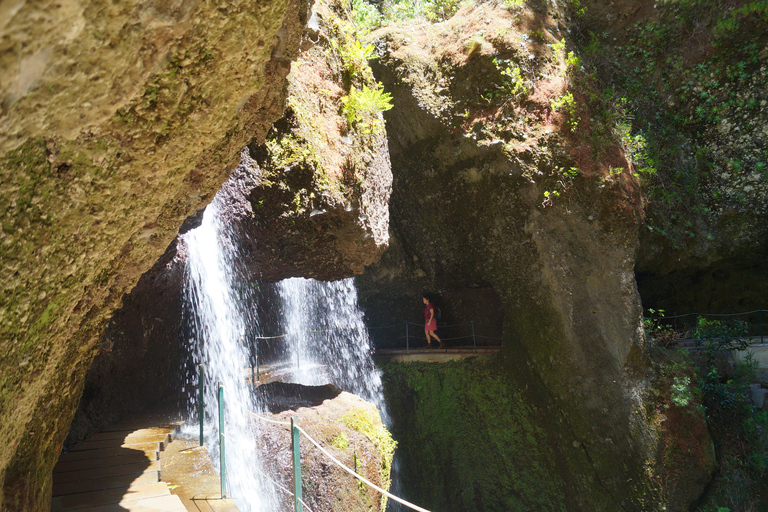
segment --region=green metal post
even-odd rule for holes
[[[255,367],[254,346],[254,341],[249,344],[250,353],[250,357],[249,361],[251,365],[251,380],[250,384],[254,386],[255,386],[255,370],[254,365]]]
[[[198,400],[199,416],[199,438],[200,446],[204,446],[204,368],[201,363],[199,366],[199,396]]]
[[[302,512],[303,509],[301,500],[302,498],[302,482],[301,471],[300,448],[300,433],[297,427],[298,425],[295,417],[291,417],[292,443],[292,452],[294,479],[294,502],[295,512]]]
[[[763,334],[762,312],[762,310],[759,310],[759,318],[760,330],[760,334],[761,344],[763,344],[764,343]]]
[[[475,353],[477,352],[476,339],[475,334],[474,321],[471,321],[472,331],[472,335],[474,351]]]
[[[219,383],[218,392],[219,418],[219,428],[220,450],[220,469],[221,491],[222,500],[227,498],[226,483],[226,473],[225,450],[224,419],[224,388],[220,381]]]
[[[409,334],[408,323],[406,320],[405,324],[406,342],[406,353],[409,354]]]

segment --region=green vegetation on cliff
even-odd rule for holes
[[[764,93],[768,86],[768,2],[743,0],[726,3],[710,0],[659,1],[652,13],[639,17],[623,11],[609,12],[594,1],[587,3],[586,22],[577,21],[582,57],[588,71],[604,91],[607,109],[617,113],[616,129],[635,168],[645,170],[643,181],[650,201],[648,228],[676,249],[698,242],[697,238],[713,239],[719,221],[744,216],[737,226],[752,225],[756,215],[766,218],[768,199],[768,110]],[[607,27],[601,20],[610,15],[616,22]]]
[[[704,443],[708,437],[705,426],[712,437],[720,469],[696,508],[697,512],[719,512],[743,510],[766,510],[759,507],[768,503],[768,412],[756,410],[750,396],[750,385],[755,379],[756,362],[749,356],[732,371],[725,362],[730,351],[744,351],[748,347],[744,339],[745,329],[743,324],[712,321],[699,317],[697,327],[693,335],[701,343],[702,351],[670,350],[655,350],[654,354],[662,369],[658,387],[660,410],[666,418],[661,428],[665,446],[663,465],[668,474],[678,478],[686,473],[686,468],[703,460],[698,454],[708,450]],[[646,329],[650,339],[660,346],[666,347],[675,332],[661,320],[646,319]]]
[[[565,511],[563,486],[555,467],[554,454],[535,416],[502,369],[489,358],[477,358],[472,360],[442,364],[410,363],[389,363],[383,365],[385,394],[394,422],[393,435],[397,439],[401,470],[400,479],[409,497],[421,505],[434,510],[484,511],[489,510],[522,511]]]

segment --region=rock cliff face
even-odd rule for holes
[[[184,219],[204,206],[238,162],[241,149],[254,138],[263,141],[268,128],[283,112],[285,81],[309,17],[308,1],[276,0],[256,3],[232,1],[227,3],[131,1],[4,3],[0,11],[0,92],[2,99],[0,138],[2,181],[0,185],[2,283],[0,349],[4,356],[0,370],[0,474],[3,510],[46,510],[50,500],[50,471],[57,458],[82,390],[84,374],[99,347],[98,338],[121,298],[166,250]]]
[[[599,120],[598,92],[562,45],[556,11],[522,8],[507,10],[487,4],[462,11],[446,23],[382,30],[371,35],[380,57],[373,62],[374,73],[394,95],[395,108],[386,114],[394,180],[391,204],[393,246],[397,248],[358,279],[362,303],[375,325],[402,319],[403,303],[419,311],[419,294],[425,289],[447,294],[451,300],[480,296],[503,315],[503,364],[547,428],[556,431],[556,450],[563,455],[558,468],[573,510],[639,510],[684,508],[699,495],[713,468],[712,452],[705,450],[689,461],[697,476],[682,485],[663,468],[661,430],[651,391],[651,378],[642,328],[642,308],[633,276],[643,204],[633,167],[625,160],[619,141]],[[468,321],[482,305],[453,313],[456,321]]]
[[[306,44],[287,78],[287,111],[268,133],[264,142],[254,139],[242,153],[240,163],[218,193],[217,202],[237,255],[234,272],[245,283],[272,281],[299,275],[330,280],[349,277],[379,257],[388,244],[388,200],[391,188],[391,174],[385,131],[369,134],[350,126],[338,106],[350,84],[338,49],[354,44],[344,9],[329,1],[314,4],[310,25],[312,44]],[[185,366],[190,340],[183,317],[191,312],[184,303],[186,248],[178,238],[124,299],[100,340],[105,349],[98,354],[86,375],[84,391],[66,444],[75,444],[90,432],[161,399],[174,398],[180,392],[187,374],[196,370]],[[259,322],[266,325],[275,311],[270,305],[270,286],[253,285],[261,299],[245,308],[257,308]],[[374,87],[371,71],[364,60],[358,64],[361,76],[353,83]],[[197,226],[203,211],[185,220],[181,233]]]
[[[759,2],[739,1],[726,5],[709,1],[676,3],[616,1],[606,6],[604,2],[585,2],[586,9],[574,35],[581,45],[584,64],[625,103],[625,144],[644,176],[649,202],[637,260],[638,282],[646,307],[666,310],[668,314],[703,313],[733,313],[765,308],[765,282],[768,272],[765,255],[768,251],[768,128],[768,48],[768,18]]]

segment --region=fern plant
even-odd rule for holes
[[[362,45],[358,39],[352,42],[340,46],[339,51],[345,68],[349,73],[351,77],[364,76],[366,71],[370,69],[367,61],[377,58],[374,52],[376,48],[372,45]]]
[[[357,123],[365,134],[379,134],[383,128],[383,123],[379,115],[381,113],[392,108],[392,98],[390,93],[384,91],[383,87],[378,83],[376,88],[371,89],[364,85],[361,91],[355,88],[351,90],[349,95],[341,98],[348,122],[350,126]]]

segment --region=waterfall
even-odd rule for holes
[[[288,353],[296,381],[307,386],[331,383],[344,390],[359,396],[377,406],[384,422],[388,425],[388,416],[385,408],[380,371],[376,368],[371,357],[372,349],[362,313],[358,305],[356,289],[352,278],[331,282],[322,282],[311,279],[291,278],[279,282],[283,327],[288,334]]]
[[[269,478],[265,478],[259,446],[258,424],[250,420],[248,411],[263,412],[263,408],[252,399],[246,380],[250,367],[249,350],[245,342],[260,330],[255,311],[255,297],[251,294],[237,249],[236,236],[222,217],[222,198],[218,194],[206,209],[200,227],[183,234],[180,241],[186,254],[185,297],[190,359],[186,386],[196,388],[201,377],[204,384],[206,444],[218,471],[219,460],[217,392],[219,381],[224,385],[226,457],[229,494],[242,512],[278,510],[276,491]],[[283,333],[287,331],[286,354],[294,380],[305,385],[333,384],[377,405],[385,424],[390,423],[385,407],[380,373],[372,361],[370,340],[357,301],[357,294],[352,278],[331,283],[293,277],[279,283]],[[197,432],[197,397],[190,401],[185,433],[193,437]],[[202,376],[196,371],[200,363],[204,369]]]
[[[191,331],[189,342],[194,367],[188,373],[188,385],[196,387],[198,377],[197,364],[204,365],[203,380],[204,384],[206,444],[218,471],[219,460],[217,392],[218,382],[224,385],[226,461],[229,492],[242,512],[277,509],[274,487],[262,481],[257,428],[250,419],[247,409],[259,411],[248,390],[245,377],[249,366],[248,351],[244,341],[247,334],[255,330],[257,319],[248,313],[248,297],[237,271],[237,257],[233,235],[220,215],[221,200],[218,194],[205,211],[201,226],[181,236],[187,255],[185,291],[189,327]],[[186,433],[197,433],[196,420],[187,421]],[[189,408],[189,418],[197,417],[197,398]]]

